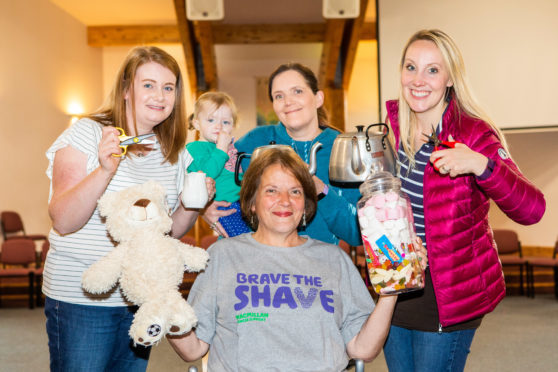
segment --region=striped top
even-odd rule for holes
[[[107,234],[105,226],[101,221],[98,210],[96,208],[93,215],[81,229],[71,234],[60,235],[53,229],[49,233],[50,248],[45,265],[43,288],[43,293],[53,299],[76,304],[104,306],[125,306],[130,305],[117,287],[107,294],[101,295],[91,295],[81,289],[81,274],[92,264],[112,250],[114,246]],[[178,197],[182,189],[185,171],[192,159],[186,150],[182,151],[176,164],[165,162],[159,144],[156,140],[153,150],[143,157],[128,156],[123,158],[119,165],[116,173],[107,187],[106,192],[119,191],[131,186],[143,183],[152,179],[157,181],[167,189],[167,204],[175,209],[180,205]],[[102,125],[88,119],[81,119],[63,132],[46,152],[49,164],[46,174],[52,181],[53,164],[56,151],[69,145],[87,155],[87,175],[99,167],[98,154],[98,145],[102,136]],[[52,195],[52,183],[49,200]]]
[[[426,248],[426,243],[424,217],[423,188],[423,181],[424,171],[431,155],[434,149],[433,145],[428,143],[424,143],[415,155],[415,165],[409,172],[409,159],[401,147],[399,148],[397,161],[399,172],[398,176],[401,181],[401,190],[407,194],[411,202],[415,228],[417,236],[421,238]]]

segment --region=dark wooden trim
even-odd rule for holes
[[[212,24],[212,31],[214,44],[263,44],[286,43],[316,43],[325,42],[327,22],[323,23],[301,24],[259,24],[242,25]],[[177,25],[135,25],[125,26],[121,25],[107,26],[88,26],[87,31],[88,45],[95,47],[150,44],[157,43],[182,43],[182,23],[188,23],[184,15],[184,20]],[[360,40],[376,40],[375,22],[366,22],[361,31]],[[183,5],[179,8],[184,9]]]
[[[190,91],[194,96],[196,93],[198,84],[196,71],[195,52],[190,26],[186,18],[185,11],[185,4],[184,0],[174,0],[175,11],[177,17],[179,36],[180,36],[179,41],[182,44],[185,58],[185,62]]]

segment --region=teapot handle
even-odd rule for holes
[[[366,149],[367,151],[371,151],[371,147],[369,141],[369,136],[368,132],[371,127],[377,126],[381,126],[385,127],[385,132],[382,137],[382,145],[384,150],[388,149],[385,143],[385,138],[388,136],[389,132],[389,128],[387,124],[383,123],[375,123],[377,124],[372,124],[367,127],[366,132]]]
[[[242,158],[246,158],[251,157],[251,154],[247,154],[243,152],[238,152],[236,161],[235,166],[234,179],[237,186],[241,186],[241,180],[239,176],[240,171],[240,167]]]
[[[364,166],[361,158],[358,144],[358,140],[357,136],[353,136],[351,140],[352,146],[351,163],[351,167],[354,173],[359,176],[366,170]]]

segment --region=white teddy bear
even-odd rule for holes
[[[128,334],[135,342],[146,346],[157,344],[165,334],[177,335],[187,333],[198,321],[192,308],[184,299],[178,289],[183,280],[183,271],[199,271],[205,269],[209,256],[205,250],[185,244],[167,234],[171,230],[172,222],[167,205],[165,189],[155,181],[149,181],[141,185],[131,187],[119,192],[105,193],[98,202],[100,215],[106,217],[106,227],[112,238],[119,243],[111,252],[88,268],[82,276],[82,287],[88,292],[94,294],[107,293],[119,280],[121,290],[128,300],[139,306]]]

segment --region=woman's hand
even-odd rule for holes
[[[216,192],[215,181],[214,179],[210,177],[206,177],[206,179],[205,179],[208,197],[208,201],[211,201],[214,197]]]
[[[224,201],[212,201],[202,212],[202,218],[210,225],[211,229],[215,231],[221,236],[226,238],[228,235],[225,230],[219,222],[219,218],[231,215],[236,212],[236,209],[222,210],[218,210],[217,207],[228,207],[231,203]]]
[[[325,184],[324,182],[320,180],[317,176],[313,175],[312,178],[314,182],[316,189],[316,194],[318,195],[324,190]]]
[[[119,147],[120,141],[118,137],[120,133],[116,128],[107,126],[102,127],[102,137],[99,143],[98,152],[98,157],[101,169],[110,174],[114,174],[122,158],[123,157],[112,155],[121,155],[123,150]]]
[[[446,149],[435,151],[431,154],[430,161],[437,166],[441,174],[449,174],[452,178],[460,175],[472,173],[479,177],[485,170],[488,163],[488,158],[485,156],[471,149],[466,145],[462,143],[456,143],[454,148]],[[451,135],[449,137],[449,141],[454,141]]]
[[[423,243],[420,237],[416,237],[416,239],[413,243],[414,248],[417,255],[423,271],[426,270],[427,266],[428,266],[427,251],[423,244]]]

